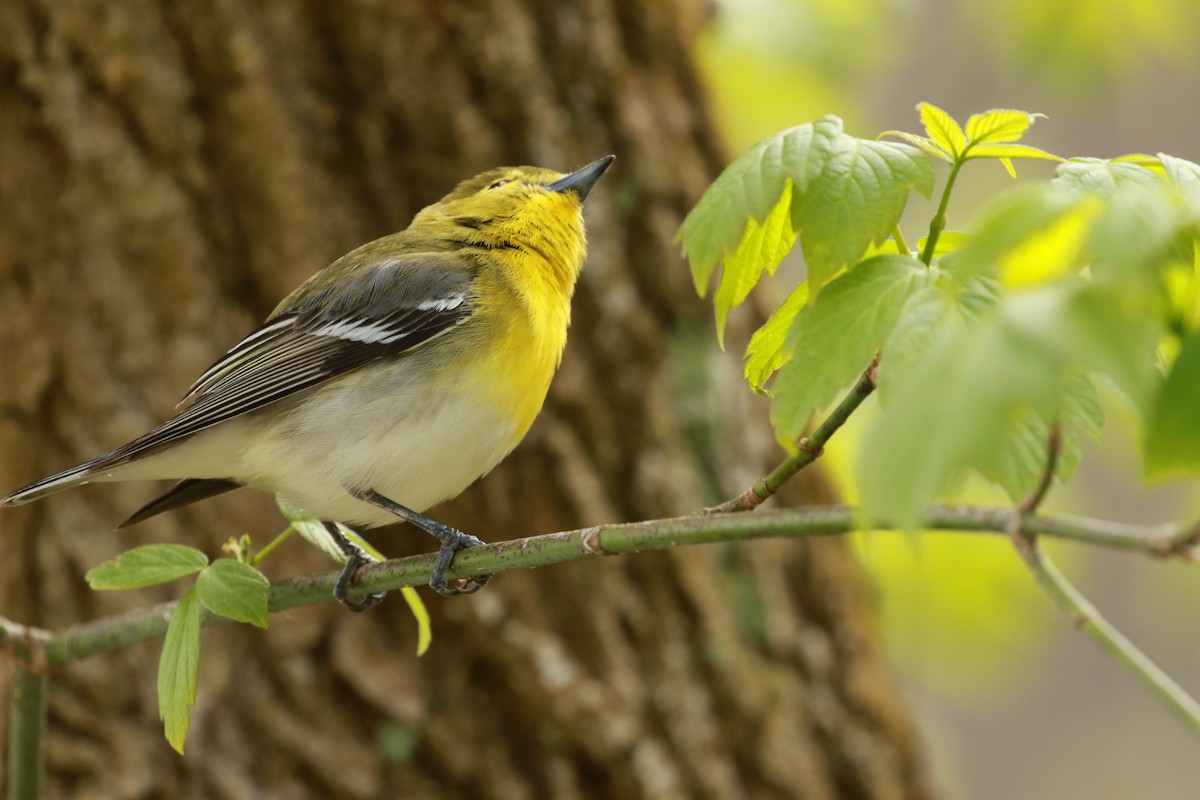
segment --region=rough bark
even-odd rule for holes
[[[491,539],[689,511],[741,489],[775,454],[758,409],[738,383],[736,356],[711,353],[709,324],[671,240],[683,215],[724,162],[687,49],[702,10],[687,2],[521,0],[322,3],[6,0],[0,11],[0,486],[7,489],[110,448],[164,418],[188,383],[303,278],[357,244],[395,229],[464,176],[506,162],[569,168],[611,151],[620,161],[588,203],[591,257],[577,296],[571,342],[546,411],[517,455],[436,516]],[[81,662],[52,678],[48,796],[121,797],[904,798],[929,794],[914,734],[882,667],[860,577],[842,542],[699,548],[505,576],[467,599],[429,598],[436,631],[431,654],[415,659],[413,622],[398,598],[360,617],[332,605],[275,617],[268,632],[229,627],[205,633],[199,701],[183,759],[163,742],[154,698],[155,645]],[[92,594],[80,578],[91,565],[139,542],[183,541],[216,553],[226,538],[249,531],[260,544],[282,525],[269,500],[241,491],[116,535],[110,527],[154,492],[148,485],[102,485],[0,513],[0,614],[49,629],[171,596],[171,591]],[[268,563],[276,577],[330,568],[298,541]],[[392,555],[431,549],[424,538],[404,529],[375,538]]]

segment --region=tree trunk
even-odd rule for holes
[[[567,170],[611,151],[620,158],[588,202],[591,255],[575,301],[571,341],[547,407],[527,440],[501,468],[433,515],[490,539],[687,512],[737,492],[777,456],[759,406],[739,382],[737,356],[712,352],[711,326],[672,241],[682,217],[725,161],[688,50],[702,11],[690,2],[512,0],[308,3],[7,0],[0,8],[0,489],[6,490],[120,444],[166,417],[189,382],[304,278],[357,244],[397,229],[462,178],[498,164],[529,163]],[[198,700],[184,758],[163,741],[154,692],[158,646],[143,646],[71,665],[50,681],[49,797],[909,798],[931,794],[911,726],[885,674],[858,571],[842,541],[696,548],[504,575],[477,596],[448,600],[427,594],[435,622],[432,652],[417,660],[413,620],[397,596],[370,614],[352,615],[334,604],[273,617],[269,632],[231,625],[205,632]],[[52,629],[175,596],[179,589],[95,594],[81,580],[86,569],[139,542],[182,541],[217,555],[223,541],[249,531],[260,546],[284,525],[269,499],[244,490],[115,534],[110,529],[157,487],[95,485],[1,513],[0,615]],[[298,540],[267,561],[274,578],[333,568]],[[429,538],[403,528],[373,538],[390,555],[432,550]]]

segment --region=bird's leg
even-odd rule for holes
[[[333,595],[346,608],[355,612],[362,612],[377,606],[386,596],[386,592],[368,595],[360,601],[351,601],[347,595],[348,589],[354,585],[359,568],[367,564],[377,563],[375,558],[345,536],[335,523],[324,520],[323,525],[346,558],[343,569],[336,582]]]
[[[456,581],[454,585],[448,585],[444,575],[458,550],[485,544],[482,540],[420,514],[370,489],[350,489],[351,494],[364,501],[390,512],[439,539],[441,545],[429,586],[444,596],[475,593],[487,583],[491,575],[474,576]]]

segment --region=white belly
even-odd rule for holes
[[[395,515],[350,496],[348,488],[371,489],[418,512],[456,495],[503,460],[525,433],[487,398],[462,386],[433,398],[409,388],[401,366],[389,375],[376,375],[367,391],[353,377],[322,386],[307,401],[279,418],[253,414],[236,418],[195,436],[175,448],[122,467],[120,478],[129,479],[144,471],[147,477],[196,477],[227,478],[273,494],[314,517],[368,527],[396,523]],[[364,395],[376,398],[364,405]]]

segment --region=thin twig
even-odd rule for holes
[[[789,538],[843,534],[860,528],[861,512],[847,506],[832,505],[746,514],[683,517],[601,526],[489,544],[459,552],[446,576],[451,579],[578,561],[598,556],[664,549],[677,546],[762,538]],[[91,656],[163,636],[175,603],[166,603],[71,627],[48,637],[29,658],[57,667]],[[1028,532],[1156,556],[1183,555],[1164,548],[1180,534],[1174,526],[1137,526],[1065,516],[1030,518],[1025,522]],[[923,528],[971,533],[1005,534],[1012,527],[1013,509],[1002,507],[936,506],[927,509]],[[434,554],[387,561],[363,568],[351,596],[423,585],[429,580],[435,560]],[[268,598],[271,612],[329,601],[338,572],[331,572],[293,578],[273,584]],[[202,624],[209,625],[225,621],[206,612]],[[872,523],[875,530],[894,529],[888,524]],[[25,664],[25,658],[14,652],[15,660]]]
[[[1026,521],[1026,530],[1014,533],[1014,541],[1025,542],[1016,548],[1039,584],[1068,615],[1074,625],[1095,642],[1117,662],[1127,669],[1194,735],[1200,736],[1200,704],[1106,620],[1094,605],[1068,581],[1041,549],[1035,536],[1030,534]],[[1013,513],[1014,528],[1022,527],[1022,517]]]
[[[1061,427],[1056,424],[1051,426],[1047,438],[1047,460],[1036,487],[1029,497],[1019,505],[1018,510],[1023,515],[1034,514],[1045,498],[1056,473],[1061,451],[1062,439]]]
[[[797,453],[785,459],[766,476],[736,497],[702,512],[710,515],[753,510],[763,502],[776,494],[783,485],[802,469],[823,455],[825,445],[876,388],[875,374],[878,363],[877,356],[862,374],[856,384],[829,416],[817,428],[811,435],[800,439],[797,444]]]
[[[1048,437],[1047,461],[1037,487],[1012,513],[1009,533],[1016,549],[1038,583],[1069,616],[1073,624],[1094,641],[1118,663],[1125,667],[1164,704],[1171,713],[1194,735],[1200,736],[1200,704],[1104,618],[1095,606],[1069,582],[1039,545],[1036,512],[1046,495],[1056,471],[1061,447],[1061,434],[1059,426],[1053,426]],[[1165,537],[1163,542],[1171,544],[1162,554],[1183,554],[1179,549],[1180,533]]]
[[[35,800],[39,798],[44,773],[43,734],[45,729],[46,705],[45,693],[47,677],[18,668],[14,670],[11,687],[8,756],[7,797],[11,800]]]

